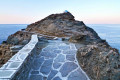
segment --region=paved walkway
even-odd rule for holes
[[[63,43],[62,41],[60,42],[52,42],[47,46],[44,48],[42,50],[39,55],[35,58],[33,63],[33,67],[29,74],[29,80],[89,80],[85,74],[80,68],[76,59],[76,50],[77,52],[75,45],[70,43],[70,44]]]

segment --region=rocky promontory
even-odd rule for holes
[[[25,41],[22,40],[30,41],[29,40],[29,39],[32,33],[36,33],[50,36],[65,37],[70,37],[69,41],[73,42],[77,42],[82,41],[86,43],[86,42],[90,43],[88,42],[100,41],[98,42],[102,41],[95,31],[89,27],[86,26],[83,22],[84,21],[77,21],[73,18],[75,17],[70,13],[68,12],[66,13],[54,14],[50,15],[47,17],[41,20],[27,26],[27,28],[23,31],[19,31],[12,35],[8,37],[7,42],[7,43],[12,44],[25,44]]]
[[[66,13],[54,14],[50,15],[47,17],[41,20],[27,26],[28,27],[24,30],[19,31],[14,34],[10,35],[7,40],[5,44],[8,45],[24,45],[28,43],[30,39],[30,36],[35,33],[39,35],[53,36],[56,37],[65,38],[65,37],[69,38],[68,41],[74,43],[78,45],[83,45],[82,47],[78,47],[77,56],[77,58],[81,67],[87,74],[91,80],[120,80],[120,55],[117,49],[112,48],[106,41],[101,39],[95,31],[91,28],[87,26],[82,22],[84,21],[79,21],[75,20],[74,16],[69,12],[64,12]]]

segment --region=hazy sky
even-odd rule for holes
[[[65,10],[67,10],[71,12],[75,17],[76,20],[84,21],[87,24],[120,24],[120,0],[0,0],[0,24],[29,24],[37,21],[51,14],[57,13],[61,13]]]

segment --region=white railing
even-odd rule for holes
[[[27,44],[18,52],[13,56],[12,57],[9,61],[8,59],[8,62],[3,65],[0,69],[0,80],[9,80],[13,78],[13,77],[17,72],[23,64],[26,59],[30,54],[31,52],[35,47],[38,41],[37,35],[32,35],[30,42]]]

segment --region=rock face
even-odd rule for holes
[[[77,57],[81,66],[86,72],[91,79],[92,80],[120,80],[120,55],[117,50],[110,47],[103,43],[100,43],[96,44],[86,45],[86,46],[79,49],[78,52]]]

